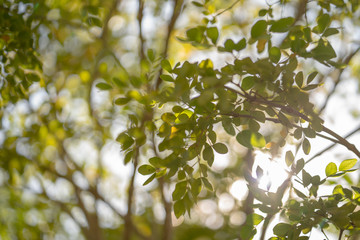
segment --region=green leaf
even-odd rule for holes
[[[193,196],[194,197],[196,198],[200,193],[202,188],[201,178],[200,180],[200,178],[196,178],[198,179],[195,179],[190,183],[191,187],[191,192]]]
[[[225,51],[230,52],[232,52],[235,48],[235,44],[232,39],[227,39],[224,44],[224,47]]]
[[[253,226],[255,226],[259,224],[263,221],[264,217],[258,214],[254,213],[253,213],[249,215],[248,214],[246,221],[246,225]]]
[[[252,134],[250,130],[245,130],[237,134],[236,139],[240,144],[246,147],[251,149],[253,148],[251,144],[251,136]]]
[[[153,157],[149,159],[149,163],[153,166],[157,168],[165,167],[164,166],[162,163],[162,159],[161,159],[158,157]]]
[[[178,170],[178,180],[182,180],[186,178],[186,174],[184,170],[180,170],[179,172]]]
[[[161,74],[160,77],[163,81],[170,82],[174,82],[175,80],[169,75]]]
[[[240,228],[240,235],[241,239],[248,240],[252,239],[253,237],[257,232],[256,228],[255,228],[252,226],[246,225],[242,225]]]
[[[302,88],[303,91],[309,91],[318,87],[320,86],[317,84],[309,84],[311,85],[307,85],[307,86]]]
[[[258,15],[261,17],[265,16],[268,12],[270,10],[266,9],[261,9],[260,11],[259,9]]]
[[[153,49],[148,49],[147,52],[148,59],[152,62],[155,60],[155,53]]]
[[[214,161],[214,156],[213,149],[208,145],[206,145],[204,149],[202,154],[203,154],[204,161],[205,159],[210,167],[211,167]]]
[[[332,35],[338,34],[339,32],[340,31],[335,28],[329,28],[327,29],[326,29],[324,33],[321,35],[324,37],[328,37]]]
[[[207,178],[203,177],[201,179],[204,185],[209,191],[213,191],[213,186],[212,185]]]
[[[235,44],[235,46],[234,50],[239,51],[245,48],[246,46],[246,40],[247,39],[243,38],[242,39],[238,41],[239,42]]]
[[[259,20],[252,26],[251,31],[251,37],[254,39],[256,39],[266,34],[267,26],[267,22],[264,20]]]
[[[135,142],[134,139],[129,136],[125,133],[121,133],[121,135],[120,133],[116,139],[116,141],[118,141],[121,145],[122,150],[126,150],[127,149]]]
[[[148,184],[154,180],[156,176],[156,173],[152,174],[143,184],[143,186],[147,185]]]
[[[28,73],[30,74],[26,74],[26,77],[29,81],[34,82],[39,82],[41,79],[39,75],[34,73]]]
[[[266,140],[265,139],[261,134],[257,132],[253,132],[251,135],[251,137],[250,142],[252,146],[257,148],[261,148],[265,147],[266,143]]]
[[[172,197],[173,201],[177,201],[181,199],[185,194],[187,189],[187,181],[181,181],[183,182],[179,182],[176,184],[174,192],[172,193]]]
[[[317,75],[319,73],[317,72],[313,72],[310,74],[309,75],[307,78],[307,84],[311,83]]]
[[[167,170],[168,169],[164,168],[160,170],[155,173],[156,178],[160,178],[164,176],[165,174],[166,176]]]
[[[278,63],[281,57],[281,52],[279,48],[274,46],[270,48],[269,51],[269,57],[272,62],[277,63]]]
[[[287,166],[291,166],[294,161],[294,156],[292,152],[291,151],[287,151],[285,157],[285,161],[287,165]]]
[[[124,163],[125,165],[131,161],[133,156],[133,151],[129,151],[125,156],[124,159]]]
[[[302,170],[302,177],[303,185],[304,187],[308,186],[311,182],[311,177],[312,179],[311,175],[304,170]]]
[[[216,134],[214,131],[209,131],[208,133],[208,137],[213,144],[217,143],[216,142],[216,137],[217,139]]]
[[[217,28],[218,27],[209,27],[211,28],[207,28],[206,31],[207,36],[209,37],[213,44],[216,44],[217,41],[219,36],[219,32]]]
[[[177,117],[173,114],[168,112],[163,114],[162,113],[161,119],[165,122],[171,124],[175,122],[176,118]]]
[[[234,136],[235,136],[236,132],[235,133],[235,129],[232,123],[231,119],[227,118],[224,118],[222,121],[222,125],[224,129],[229,135]]]
[[[265,113],[261,111],[252,111],[251,114],[256,120],[260,122],[265,123],[266,119]]]
[[[315,59],[321,62],[324,61],[329,60],[336,57],[337,56],[336,53],[330,43],[326,41],[326,42],[321,39],[320,39],[317,46],[311,51],[312,54]]]
[[[177,218],[178,218],[183,215],[185,214],[186,209],[184,203],[184,201],[182,200],[178,200],[180,201],[176,201],[174,204],[174,213],[176,217]]]
[[[301,88],[303,84],[303,72],[301,71],[297,73],[295,77],[295,81],[298,87]]]
[[[220,154],[226,154],[228,151],[228,149],[226,145],[222,143],[217,143],[212,146],[216,152],[218,152]]]
[[[127,104],[130,100],[130,98],[117,98],[114,103],[117,105],[123,105]]]
[[[336,174],[337,170],[337,167],[335,163],[331,162],[326,166],[325,172],[327,177],[332,176],[330,175]]]
[[[350,169],[356,164],[357,160],[358,159],[348,159],[343,161],[342,161],[339,167],[339,171],[345,171]]]
[[[193,41],[199,43],[202,41],[203,37],[203,31],[201,29],[197,28],[192,28],[186,31],[186,35],[189,41]]]
[[[167,59],[163,59],[161,62],[161,67],[165,70],[170,73],[172,72],[172,68],[171,65]]]
[[[300,191],[295,188],[293,188],[294,191],[299,197],[303,199],[307,199],[307,196]]]
[[[316,132],[312,129],[309,127],[308,128],[304,128],[303,130],[303,134],[304,133],[306,137],[311,138],[315,138],[316,136]]]
[[[301,128],[297,128],[294,132],[294,134],[293,132],[294,136],[296,139],[300,139],[302,136],[302,129]]]
[[[292,230],[292,226],[290,224],[284,223],[278,223],[273,229],[274,234],[280,237],[286,237]]]
[[[204,5],[202,3],[195,1],[190,2],[197,7],[204,7]]]
[[[112,86],[106,83],[102,82],[101,83],[97,83],[96,86],[98,88],[102,90],[111,90],[112,88]]]
[[[254,81],[255,78],[252,76],[248,76],[244,78],[241,82],[241,88],[245,91],[249,90],[250,89],[254,86],[255,82]]]
[[[352,186],[350,187],[358,194],[360,194],[360,187]]]
[[[311,145],[308,139],[306,138],[305,137],[302,144],[302,148],[305,154],[307,155],[309,154],[311,149]]]
[[[297,174],[304,168],[305,162],[303,158],[299,159],[296,163],[295,170],[296,175]]]
[[[270,28],[270,31],[275,32],[287,32],[290,28],[294,22],[294,18],[290,17],[286,17],[288,18],[283,18],[278,20],[274,22]]]
[[[316,30],[320,33],[324,32],[324,31],[330,24],[331,20],[329,14],[322,14],[322,15],[318,17],[317,22],[318,23],[317,28]]]
[[[138,168],[138,172],[143,175],[148,175],[154,173],[156,170],[153,166],[145,164],[146,165],[143,165]]]

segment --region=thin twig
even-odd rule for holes
[[[172,220],[171,216],[172,212],[172,203],[168,201],[167,200],[165,196],[165,179],[166,178],[162,177],[158,179],[159,185],[159,190],[161,194],[161,199],[163,203],[165,211],[165,217],[164,221],[163,228],[162,240],[168,240],[172,239],[172,231],[173,229],[172,224]],[[151,138],[153,151],[156,157],[160,157],[158,152],[157,149],[155,139],[155,135],[154,130],[151,134]]]
[[[340,69],[338,73],[337,78],[334,83],[334,85],[332,89],[328,95],[327,96],[323,104],[318,113],[319,114],[321,114],[323,112],[327,105],[331,97],[336,91],[338,85],[341,81],[341,76],[345,69],[343,68],[344,69]],[[360,47],[358,48],[348,56],[344,59],[343,64],[344,64],[348,65],[352,58],[359,52],[360,48]]]
[[[227,11],[231,10],[237,3],[242,2],[240,0],[236,0],[235,2],[230,5],[230,6],[224,9],[215,15],[215,17],[217,17],[222,14],[226,12]]]
[[[334,147],[335,145],[336,147],[336,143],[335,143],[331,145],[322,150],[313,156],[311,158],[307,160],[305,164],[309,163],[310,162],[324,153],[328,151]],[[351,136],[357,132],[360,131],[360,126],[359,126],[356,128],[344,137],[345,139]]]
[[[144,58],[145,60],[144,45],[145,41],[142,32],[142,24],[143,16],[144,4],[144,0],[138,0],[138,5],[139,5],[137,17],[138,21],[139,31],[138,36],[139,34],[140,44],[139,49],[140,63]]]
[[[134,155],[133,168],[133,170],[128,190],[127,210],[127,214],[125,216],[124,221],[125,219],[124,230],[124,235],[123,239],[126,240],[130,240],[131,235],[133,230],[132,215],[132,209],[134,196],[136,171],[137,170],[139,155],[139,147],[136,147]]]
[[[184,0],[174,0],[174,4],[173,11],[169,24],[168,24],[166,37],[164,42],[164,46],[162,54],[162,57],[166,58],[168,50],[170,41],[170,39],[171,35],[174,29],[174,27],[179,16],[183,7],[183,4]],[[159,87],[162,81],[163,80],[159,77],[162,73],[162,69],[161,69],[157,78],[155,85],[155,87],[156,91]]]

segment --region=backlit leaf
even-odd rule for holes
[[[264,219],[264,217],[258,214],[254,213],[253,213],[249,215],[248,215],[246,220],[246,224],[250,226],[255,226],[261,223]]]
[[[270,48],[269,53],[269,57],[272,62],[277,63],[278,63],[281,57],[281,52],[279,48],[278,47],[274,47],[274,46]]]
[[[170,73],[172,72],[172,68],[171,65],[167,59],[163,59],[161,62],[161,67],[165,70]]]
[[[206,31],[207,36],[208,36],[213,44],[216,44],[217,41],[219,36],[219,32],[217,28],[218,27],[209,27],[211,28],[207,28]]]
[[[174,213],[176,217],[177,218],[178,218],[183,215],[184,215],[186,210],[185,208],[184,201],[182,200],[178,200],[180,201],[176,201],[174,204]]]
[[[335,163],[331,162],[326,166],[325,171],[327,177],[328,177],[336,173],[337,171],[337,167]]]
[[[342,161],[339,167],[339,171],[343,171],[351,169],[356,164],[357,160],[358,159],[348,159],[343,161]]]
[[[285,161],[287,165],[287,166],[291,166],[294,160],[294,156],[292,152],[291,151],[287,151],[285,157]]]
[[[306,138],[305,137],[302,144],[302,148],[305,154],[308,155],[310,153],[311,147],[309,140]]]

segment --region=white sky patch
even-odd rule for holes
[[[285,181],[288,176],[287,172],[286,171],[286,165],[283,157],[279,159],[269,159],[271,158],[268,154],[258,151],[257,150],[255,157],[255,162],[253,168],[253,176],[256,177],[256,170],[258,166],[263,169],[263,175],[259,180],[258,178],[259,183],[259,187],[265,190],[269,189],[269,191],[274,192],[276,192],[277,188]]]

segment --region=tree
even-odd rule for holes
[[[344,132],[330,128],[326,108],[330,99],[336,96],[341,83],[356,80],[357,65],[354,60],[359,49],[355,33],[359,28],[359,4],[356,0],[255,2],[247,1],[185,1],[181,0],[95,1],[37,1],[3,0],[0,5],[1,86],[0,185],[1,193],[0,236],[4,239],[164,239],[310,239],[314,231],[322,232],[324,237],[336,235],[338,239],[356,239],[360,225],[360,188],[353,172],[360,153],[349,137],[359,131],[359,126],[343,138]],[[284,163],[286,177],[279,186],[261,186],[268,170],[257,156],[264,153]],[[228,190],[239,179],[247,184],[247,196],[238,201]],[[333,144],[323,149],[313,149],[319,137]],[[327,162],[324,166],[313,171],[309,166],[316,162]],[[219,170],[213,164],[222,160],[230,162]],[[314,101],[319,95],[323,95],[323,105]],[[347,151],[330,151],[335,146],[340,146]],[[327,152],[330,159],[321,158]]]

